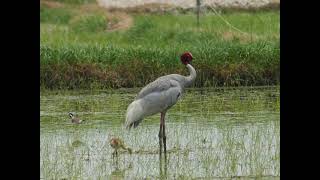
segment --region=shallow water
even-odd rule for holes
[[[40,97],[41,104],[40,109],[40,171],[41,178],[50,179],[157,179],[166,178],[170,179],[190,179],[199,178],[204,179],[237,177],[252,178],[280,179],[280,108],[279,87],[252,87],[250,88],[218,89],[188,89],[184,94],[180,102],[168,111],[166,117],[167,153],[167,162],[163,157],[159,161],[159,141],[158,137],[160,114],[146,118],[135,130],[127,131],[122,127],[127,106],[134,98],[139,89],[130,89],[111,91],[42,91]],[[112,158],[113,149],[109,146],[108,140],[112,136],[120,137],[128,147],[133,149],[132,155],[122,150],[117,158]],[[73,125],[67,115],[70,111],[75,113],[82,119],[86,121],[82,124]]]

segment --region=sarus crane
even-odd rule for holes
[[[166,146],[165,123],[165,117],[167,110],[177,103],[181,96],[185,88],[191,86],[195,80],[196,76],[196,72],[192,65],[190,64],[193,58],[192,54],[190,52],[186,52],[181,55],[180,59],[183,65],[185,65],[189,71],[190,75],[189,76],[185,76],[177,74],[172,74],[164,76],[158,78],[154,81],[145,86],[138,94],[133,102],[129,105],[127,109],[125,125],[127,129],[136,128],[141,122],[144,118],[161,112],[160,121],[159,139],[160,151],[160,156],[162,149],[162,142],[164,146],[164,152],[166,155]]]

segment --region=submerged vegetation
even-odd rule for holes
[[[127,13],[123,11],[111,11],[98,7],[95,3],[78,0],[82,3],[74,3],[70,0],[67,4],[61,1],[40,1],[40,34],[41,38],[40,47],[40,87],[54,89],[73,89],[135,87],[140,87],[160,76],[171,73],[187,74],[185,67],[180,64],[179,57],[183,51],[191,51],[194,57],[193,64],[198,73],[195,87],[259,85],[274,85],[280,83],[279,75],[280,59],[279,30],[279,10],[247,11],[223,11],[219,16],[213,12],[203,13],[200,18],[200,27],[197,27],[196,18],[193,12],[156,14]],[[233,28],[223,21],[225,20],[239,30]]]

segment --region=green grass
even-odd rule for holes
[[[197,28],[195,15],[191,13],[181,14],[129,14],[133,21],[132,25],[127,29],[119,31],[108,31],[109,23],[123,21],[118,17],[97,7],[95,11],[86,11],[79,5],[72,4],[57,8],[51,8],[41,5],[40,18],[41,39],[40,44],[40,83],[42,87],[54,89],[59,88],[103,88],[140,87],[160,76],[170,73],[188,74],[186,70],[179,61],[179,56],[185,51],[191,51],[194,56],[193,64],[198,73],[195,87],[212,86],[274,85],[279,83],[280,50],[279,39],[279,11],[261,11],[247,12],[243,11],[227,12],[222,15],[229,23],[248,34],[243,34],[233,29],[222,21],[220,17],[211,12],[204,14],[201,18],[200,27]]]
[[[40,7],[40,23],[46,22],[44,23],[62,24],[67,24],[72,16],[72,12],[69,11],[65,9],[60,8],[54,9],[56,8],[49,8],[41,6]]]
[[[70,24],[73,31],[74,29],[75,33],[78,33],[85,32],[94,33],[103,31],[106,27],[106,21],[107,23],[105,16],[101,15],[83,15],[85,16],[80,16],[79,18],[75,20]]]

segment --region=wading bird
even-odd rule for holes
[[[132,151],[132,149],[125,146],[123,141],[121,139],[117,138],[111,138],[110,142],[109,140],[110,145],[114,150],[114,152],[112,154],[113,158],[115,155],[118,156],[118,150],[121,148],[128,151],[131,155]]]
[[[69,112],[69,117],[71,118],[71,122],[75,124],[79,124],[84,121],[82,121],[82,120],[77,117],[75,117],[75,115],[71,112]]]
[[[165,115],[168,109],[172,107],[180,98],[185,88],[191,85],[194,81],[196,77],[196,72],[194,68],[190,64],[193,58],[192,54],[190,52],[186,52],[180,56],[181,62],[188,68],[190,75],[188,76],[184,76],[177,74],[172,74],[160,77],[143,88],[138,94],[134,101],[128,106],[127,111],[125,125],[128,130],[133,126],[135,129],[139,124],[145,117],[153,115],[157,113],[161,113],[160,120],[159,142],[160,148],[160,154],[161,156],[162,142],[163,139],[164,151],[166,154],[166,146],[165,123]]]

